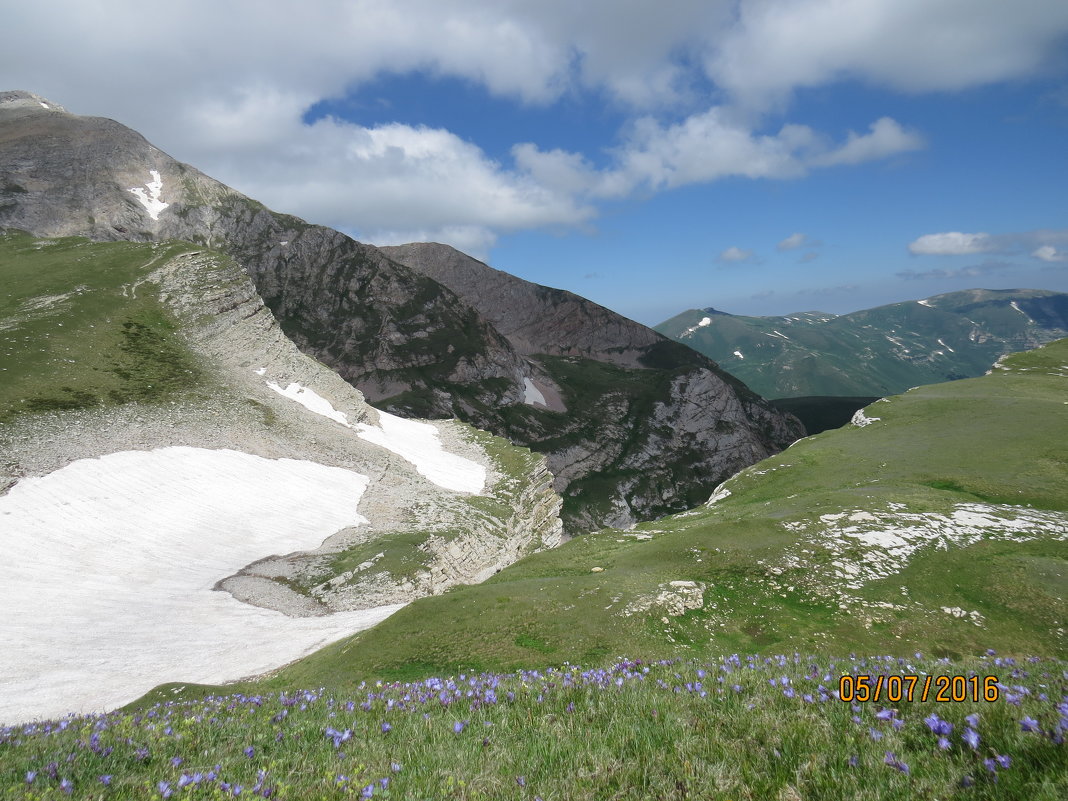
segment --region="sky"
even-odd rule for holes
[[[237,0],[146,3],[142,0],[0,0],[5,43],[0,53],[0,88],[34,91],[74,113],[110,117],[139,131],[164,151],[268,205],[376,244],[442,241],[524,279],[568,289],[651,326],[688,308],[713,307],[738,314],[783,314],[811,309],[838,313],[970,287],[1068,289],[1068,3],[1063,0],[449,0],[306,0],[298,4]]]

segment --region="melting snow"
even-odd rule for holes
[[[735,356],[736,356],[741,359],[745,359],[744,358],[743,354],[739,351],[737,350],[733,352]]]
[[[144,188],[138,187],[127,190],[135,195],[146,209],[150,217],[154,220],[158,220],[160,212],[170,205],[162,201],[160,197],[163,185],[160,173],[155,170],[150,170],[152,181],[146,183]]]
[[[0,572],[0,640],[0,723],[108,709],[132,700],[159,683],[174,680],[219,683],[271,670],[351,633],[370,627],[401,607],[397,605],[317,617],[294,618],[239,602],[227,592],[212,590],[217,582],[264,556],[314,548],[341,528],[368,522],[356,510],[369,479],[352,471],[301,460],[263,458],[235,451],[172,447],[150,451],[125,451],[75,462],[44,477],[21,479],[0,501],[0,525],[5,556]]]
[[[952,348],[945,343],[940,337],[937,341],[937,342],[952,353],[955,352]]]
[[[691,336],[698,328],[710,325],[712,321],[710,317],[704,316],[698,323],[683,331],[679,336],[683,338]]]
[[[920,300],[916,301],[918,304],[929,308],[934,308],[930,302],[928,300],[924,299],[925,300]]]
[[[1028,314],[1021,309],[1016,301],[1012,301],[1010,304],[1011,308],[1018,312],[1027,318],[1028,322],[1033,323],[1034,321],[1029,316]]]
[[[857,410],[851,419],[852,424],[858,427],[864,427],[874,422],[882,420],[880,418],[874,417],[870,418],[865,415],[863,409]]]
[[[531,405],[539,405],[547,407],[547,403],[543,395],[529,378],[524,378],[524,403]]]
[[[276,392],[299,403],[309,410],[356,431],[361,438],[392,451],[411,463],[421,475],[441,487],[455,491],[475,493],[481,492],[485,485],[486,468],[476,462],[443,450],[437,430],[433,425],[404,419],[379,410],[380,427],[364,424],[350,425],[345,414],[334,409],[331,403],[310,389],[293,382],[284,389],[274,382],[267,382],[267,386]]]

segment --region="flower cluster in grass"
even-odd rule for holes
[[[0,796],[33,799],[371,798],[568,799],[676,797],[757,798],[795,795],[806,798],[1068,798],[1068,665],[1058,660],[1001,658],[993,654],[956,663],[921,657],[810,657],[794,654],[698,660],[620,660],[608,668],[586,669],[571,665],[506,674],[462,675],[404,683],[366,683],[350,695],[304,690],[259,695],[237,694],[169,701],[138,712],[69,718],[0,728]],[[1001,692],[998,701],[847,703],[838,698],[841,675],[997,675]]]

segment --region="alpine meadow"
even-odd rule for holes
[[[311,0],[303,5],[46,1],[6,11],[0,94],[0,705],[0,798],[21,801],[270,798],[514,801],[912,801],[1060,801],[1068,796],[1068,226],[1065,222],[1068,6],[1057,0],[706,0],[672,3]]]

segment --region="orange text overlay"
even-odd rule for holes
[[[839,698],[845,702],[886,702],[890,703],[920,701],[951,702],[978,701],[995,702],[999,697],[999,684],[996,676],[928,675],[848,675],[842,675],[839,681]]]

